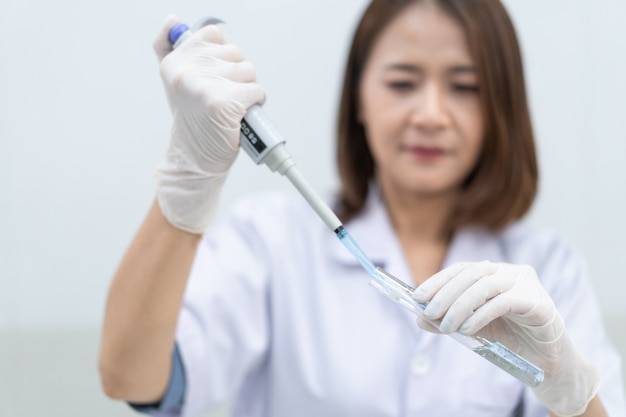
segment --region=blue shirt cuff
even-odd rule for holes
[[[172,358],[172,368],[169,383],[166,391],[163,397],[158,403],[148,404],[144,404],[128,403],[135,410],[144,413],[148,413],[156,411],[167,411],[180,410],[183,404],[186,387],[186,382],[185,371],[180,351],[175,343]]]

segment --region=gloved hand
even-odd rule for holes
[[[533,268],[501,263],[480,262],[455,264],[430,277],[414,291],[413,298],[419,303],[428,303],[423,318],[418,319],[418,325],[427,330],[444,333],[458,332],[469,335],[478,334],[492,341],[498,341],[544,370],[544,381],[533,389],[539,400],[551,411],[561,416],[578,416],[585,411],[589,402],[596,394],[599,388],[599,379],[592,364],[575,348],[566,333],[563,321],[552,300],[540,283]]]
[[[180,229],[193,233],[203,233],[212,219],[223,183],[238,153],[239,145],[240,123],[248,108],[255,104],[262,104],[265,98],[264,91],[256,84],[254,67],[244,60],[239,48],[226,42],[220,30],[214,24],[200,29],[173,51],[168,38],[169,31],[179,20],[174,16],[169,16],[154,43],[154,48],[160,63],[160,71],[173,117],[170,143],[165,158],[157,170],[157,197],[161,210],[170,223]]]

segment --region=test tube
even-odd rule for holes
[[[470,336],[454,332],[448,335],[477,354],[486,359],[530,387],[536,387],[544,380],[544,371],[497,341],[491,341],[477,335]],[[412,297],[413,288],[382,269],[377,267],[375,273],[379,275],[378,279],[372,279],[369,284],[377,289],[389,298],[420,317],[426,305],[415,301]]]

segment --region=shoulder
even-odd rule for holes
[[[524,264],[532,266],[536,271],[541,280],[546,287],[556,292],[558,287],[563,288],[563,284],[578,285],[587,279],[587,266],[583,255],[572,243],[563,236],[553,230],[538,228],[526,220],[512,224],[501,232],[498,236],[499,242],[507,262],[518,264]]]
[[[559,275],[571,275],[580,274],[584,269],[585,265],[582,257],[569,241],[552,230],[538,228],[526,220],[520,220],[499,231],[492,231],[482,228],[467,228],[459,231],[456,235],[452,245],[450,259],[455,262],[462,261],[478,261],[486,259],[496,262],[501,262],[520,265],[528,265],[533,267],[541,277],[551,277]]]
[[[565,257],[569,259],[577,258],[581,258],[580,254],[574,246],[563,236],[552,230],[538,227],[534,225],[527,220],[523,220],[512,224],[500,232],[497,237],[504,252],[511,262],[518,263],[524,263],[541,264],[552,260],[556,257]]]

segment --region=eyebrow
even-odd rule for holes
[[[399,71],[412,73],[419,74],[423,72],[423,70],[419,67],[409,64],[398,63],[394,63],[387,66],[386,70],[395,70]]]
[[[410,64],[398,63],[388,65],[386,70],[394,70],[416,74],[420,74],[423,73],[423,69],[421,67]],[[453,74],[474,74],[477,72],[475,67],[472,65],[459,65],[449,68],[446,72]]]
[[[455,66],[449,69],[448,72],[454,74],[458,74],[469,73],[474,74],[477,72],[475,67],[471,65],[462,65],[460,66]]]

